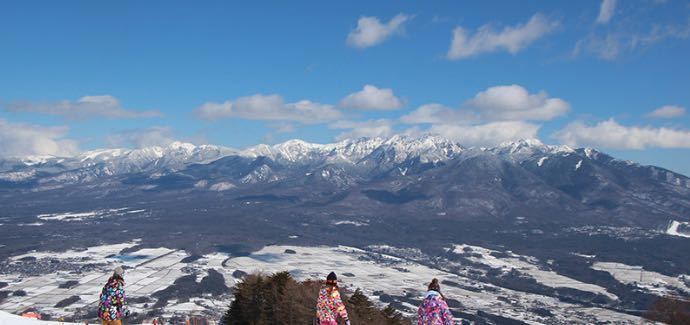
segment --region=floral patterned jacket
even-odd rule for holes
[[[121,319],[128,314],[126,307],[124,285],[124,281],[122,277],[114,275],[115,276],[110,277],[100,293],[98,317],[102,320],[108,321]]]
[[[337,288],[330,290],[323,288],[319,291],[319,295],[316,308],[317,308],[316,315],[320,325],[337,325],[337,317],[339,316],[344,320],[348,320],[348,314],[343,303],[339,292]]]
[[[429,291],[424,299],[418,309],[418,325],[454,325],[453,317],[445,301],[437,291]]]

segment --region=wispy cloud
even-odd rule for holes
[[[674,105],[666,105],[661,107],[660,107],[646,115],[649,117],[656,118],[668,119],[673,118],[680,117],[686,114],[686,108]]]
[[[463,27],[456,27],[453,31],[453,36],[450,48],[446,56],[452,60],[467,58],[481,54],[495,52],[502,50],[515,54],[537,40],[557,29],[561,25],[559,21],[550,19],[539,13],[532,16],[526,23],[513,26],[506,26],[501,31],[497,31],[489,24],[481,26],[473,35]]]
[[[605,24],[609,22],[613,16],[616,7],[617,1],[618,0],[602,0],[600,7],[599,14],[596,21],[600,24]]]
[[[607,60],[613,60],[626,53],[645,48],[664,41],[675,39],[685,40],[690,38],[690,19],[685,22],[658,21],[650,25],[644,23],[648,18],[644,16],[647,11],[632,12],[621,19],[610,23],[611,16],[615,9],[615,1],[611,2],[604,0],[597,20],[597,24],[608,24],[607,28],[596,28],[576,42],[571,54],[573,58],[583,55],[592,55]]]
[[[392,18],[388,23],[382,23],[377,17],[369,16],[360,17],[357,23],[357,27],[349,33],[346,42],[349,46],[359,48],[367,48],[379,44],[397,33],[401,33],[404,29],[405,23],[409,21],[412,17],[408,15],[400,13]]]
[[[133,129],[127,130],[106,136],[106,143],[111,147],[144,148],[154,146],[166,146],[177,140],[173,134],[173,131],[171,127],[163,126],[154,126],[149,128],[139,129]]]
[[[6,106],[5,110],[11,112],[25,112],[64,116],[71,119],[108,118],[139,118],[158,117],[164,115],[160,112],[155,110],[143,111],[132,110],[123,108],[120,102],[116,97],[109,95],[97,95],[95,96],[84,96],[75,101],[70,101],[66,100],[57,102],[46,103],[18,102],[11,103]]]

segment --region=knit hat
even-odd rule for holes
[[[435,291],[440,292],[440,286],[437,279],[435,278],[433,278],[431,282],[428,286],[428,290],[432,290]]]
[[[337,277],[335,273],[334,272],[330,272],[327,277],[326,283],[331,284],[336,284],[337,282]]]
[[[124,274],[124,269],[120,266],[118,266],[114,269],[113,274],[122,277]]]

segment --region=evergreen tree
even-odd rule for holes
[[[234,325],[295,324],[312,324],[315,318],[315,307],[318,293],[322,283],[317,281],[296,282],[288,272],[280,272],[269,276],[258,274],[248,275],[234,287],[235,298],[221,320],[221,324]],[[383,324],[390,325],[411,324],[390,306],[383,310],[379,310],[360,290],[356,290],[349,298],[346,292],[341,292],[342,299],[345,302],[353,324],[370,324],[374,325]]]

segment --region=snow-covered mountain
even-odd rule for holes
[[[285,179],[285,175],[277,175],[275,169],[312,168],[311,172],[329,165],[333,168],[346,170],[358,175],[365,173],[371,176],[393,172],[405,175],[430,168],[449,161],[487,155],[520,164],[529,162],[539,167],[547,165],[557,158],[574,160],[571,169],[578,170],[587,165],[587,161],[599,161],[611,164],[628,165],[632,168],[645,168],[660,177],[682,186],[688,186],[687,179],[659,168],[642,166],[629,162],[623,162],[590,148],[576,149],[565,146],[546,145],[535,139],[530,139],[507,142],[492,148],[465,148],[458,143],[441,137],[429,135],[418,137],[397,135],[389,138],[370,138],[350,139],[328,144],[309,143],[301,140],[293,140],[273,145],[262,144],[243,150],[236,150],[220,146],[174,142],[165,147],[157,146],[138,149],[101,149],[84,152],[74,157],[35,156],[0,160],[0,182],[33,184],[52,188],[60,185],[92,182],[101,178],[122,175],[143,174],[153,178],[183,170],[194,164],[208,164],[226,157],[237,157],[253,160],[268,158],[269,162],[256,165],[239,179],[240,183],[251,184]],[[351,181],[339,180],[343,184]]]
[[[210,145],[201,145],[197,146],[189,143],[174,142],[165,147],[157,146],[138,149],[102,149],[87,151],[73,157],[34,156],[3,160],[0,164],[0,180],[19,182],[37,178],[44,178],[48,180],[67,182],[81,182],[92,181],[100,177],[145,172],[173,172],[184,168],[189,165],[199,163],[208,163],[223,157],[237,153],[237,151],[225,147]]]

